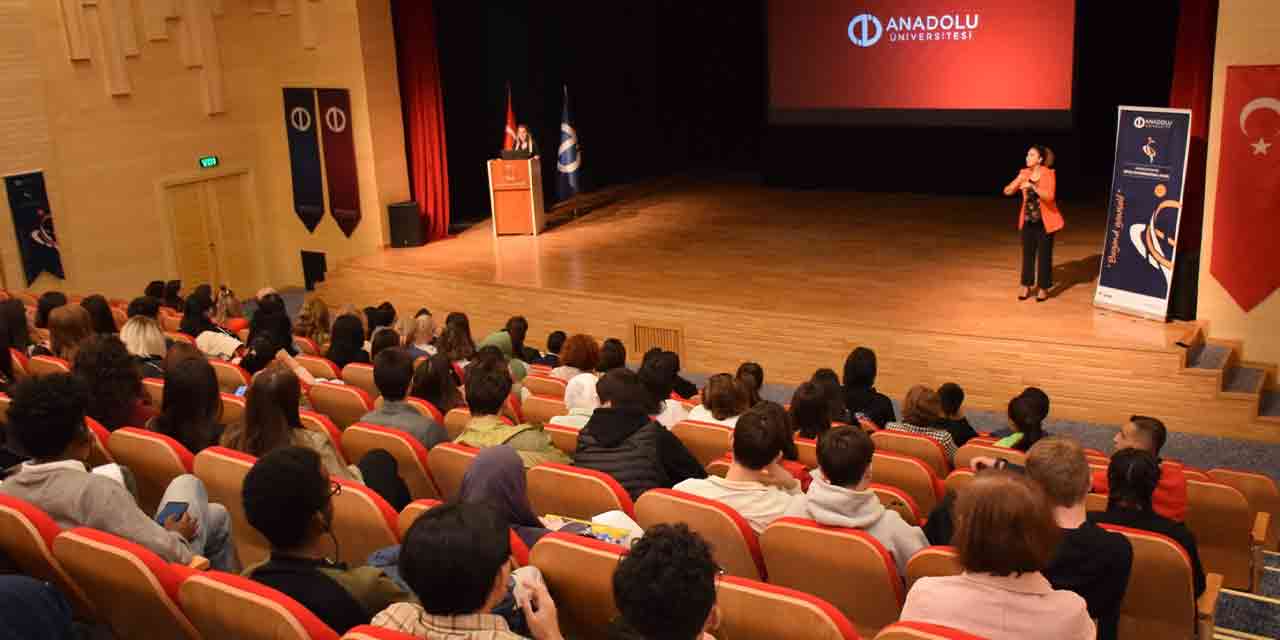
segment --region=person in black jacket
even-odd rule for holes
[[[876,355],[872,350],[864,347],[857,347],[849,354],[844,366],[844,392],[847,409],[856,421],[860,413],[877,428],[883,429],[888,423],[896,421],[896,417],[892,402],[887,396],[876,391],[874,387],[874,383],[877,373]]]
[[[944,416],[934,427],[943,429],[950,433],[957,447],[962,446],[977,434],[963,413],[962,406],[965,396],[963,389],[958,384],[949,382],[939,387],[938,391]]]
[[[1055,520],[1062,530],[1063,537],[1048,567],[1042,572],[1055,589],[1072,591],[1085,599],[1090,616],[1097,620],[1097,639],[1112,640],[1117,638],[1120,609],[1132,568],[1133,552],[1131,544],[1123,534],[1107,531],[1087,520],[1086,497],[1092,485],[1091,472],[1083,449],[1079,443],[1069,438],[1051,437],[1042,440],[1031,447],[1026,460],[1026,473],[1043,487],[1053,507]]]
[[[597,384],[597,390],[602,406],[596,409],[580,433],[574,459],[576,466],[608,473],[618,481],[634,500],[651,488],[668,488],[686,479],[707,477],[706,471],[677,437],[650,417],[657,409],[651,396],[636,373],[624,368],[617,368],[608,372]]]
[[[1148,531],[1169,537],[1183,547],[1189,557],[1193,575],[1195,597],[1199,597],[1206,589],[1206,580],[1194,536],[1185,524],[1173,521],[1154,512],[1152,498],[1160,478],[1160,465],[1158,460],[1151,452],[1133,448],[1121,450],[1113,454],[1108,469],[1109,496],[1107,510],[1101,513],[1089,513],[1090,522],[1113,524]]]

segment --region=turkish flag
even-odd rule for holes
[[[1280,229],[1276,217],[1280,201],[1280,65],[1228,67],[1222,121],[1212,255],[1210,272],[1247,313],[1280,286]]]
[[[510,88],[508,84],[507,91],[507,106],[503,150],[510,150],[514,148],[517,125],[513,109]]]

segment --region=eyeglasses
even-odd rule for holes
[[[342,486],[339,482],[331,480],[331,485],[329,493],[331,497],[340,495],[342,492]]]

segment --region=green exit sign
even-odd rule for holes
[[[218,157],[214,155],[209,156],[203,156],[199,158],[199,164],[202,169],[207,169],[216,167],[221,163]]]

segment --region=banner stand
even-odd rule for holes
[[[1190,148],[1191,110],[1119,106],[1118,113],[1115,156],[1107,219],[1094,306],[1159,321],[1166,321],[1176,257],[1187,161]]]

